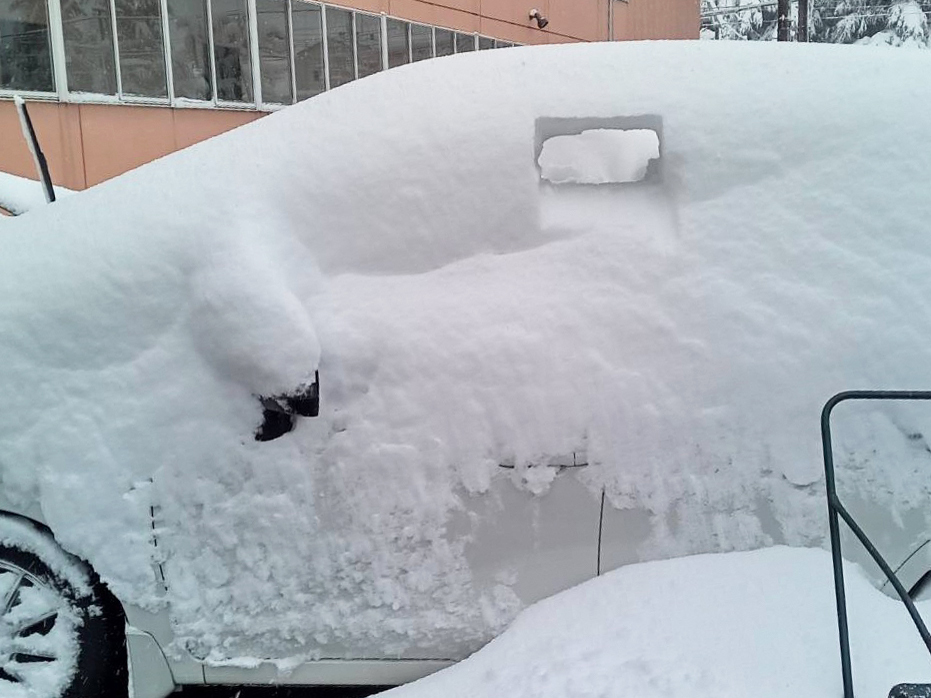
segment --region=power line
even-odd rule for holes
[[[750,10],[777,5],[777,0],[769,0],[764,2],[760,2],[756,4],[737,7],[723,8],[718,8],[712,11],[704,12],[700,13],[702,17],[709,17],[736,12],[747,10]]]
[[[821,14],[816,6],[811,8],[822,19],[843,19],[849,17],[859,17],[864,18],[885,17],[890,15],[895,8],[891,5],[865,5],[844,15],[829,15]],[[751,5],[735,6],[710,10],[701,13],[701,17],[712,17],[754,10],[777,5],[777,0],[766,0]],[[931,15],[931,10],[919,10],[920,14]],[[860,10],[870,10],[870,14],[863,14]]]

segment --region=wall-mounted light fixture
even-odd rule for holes
[[[532,9],[529,14],[529,18],[532,20],[536,20],[537,25],[539,29],[543,29],[549,24],[549,20],[541,14],[539,10],[535,9]]]

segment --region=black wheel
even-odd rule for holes
[[[114,601],[97,582],[88,589],[78,590],[33,553],[0,544],[0,696],[12,698],[98,698],[103,697],[125,698],[129,689],[126,665],[125,632],[120,612]]]

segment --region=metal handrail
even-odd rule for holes
[[[848,625],[838,516],[844,520],[893,586],[906,607],[927,648],[931,654],[931,635],[907,592],[894,572],[844,506],[837,493],[831,440],[830,419],[833,408],[843,401],[854,400],[931,400],[931,391],[846,391],[834,395],[824,406],[821,416],[821,426],[829,523],[841,658],[844,698],[854,698],[851,668]]]

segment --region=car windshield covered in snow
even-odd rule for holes
[[[399,68],[334,90],[3,224],[0,252],[0,509],[42,520],[63,547],[88,563],[127,610],[129,621],[156,639],[179,682],[222,682],[258,666],[264,681],[314,681],[313,660],[450,660],[463,657],[500,633],[524,605],[625,563],[697,553],[823,543],[825,527],[818,414],[826,398],[849,387],[925,387],[931,355],[930,115],[924,91],[931,55],[865,48],[647,43],[526,48],[481,52]],[[898,405],[839,408],[835,446],[847,496],[888,515],[897,564],[927,541],[931,412]],[[255,429],[277,409],[289,419],[279,438],[257,442]],[[931,567],[920,554],[913,563],[915,580]]]

